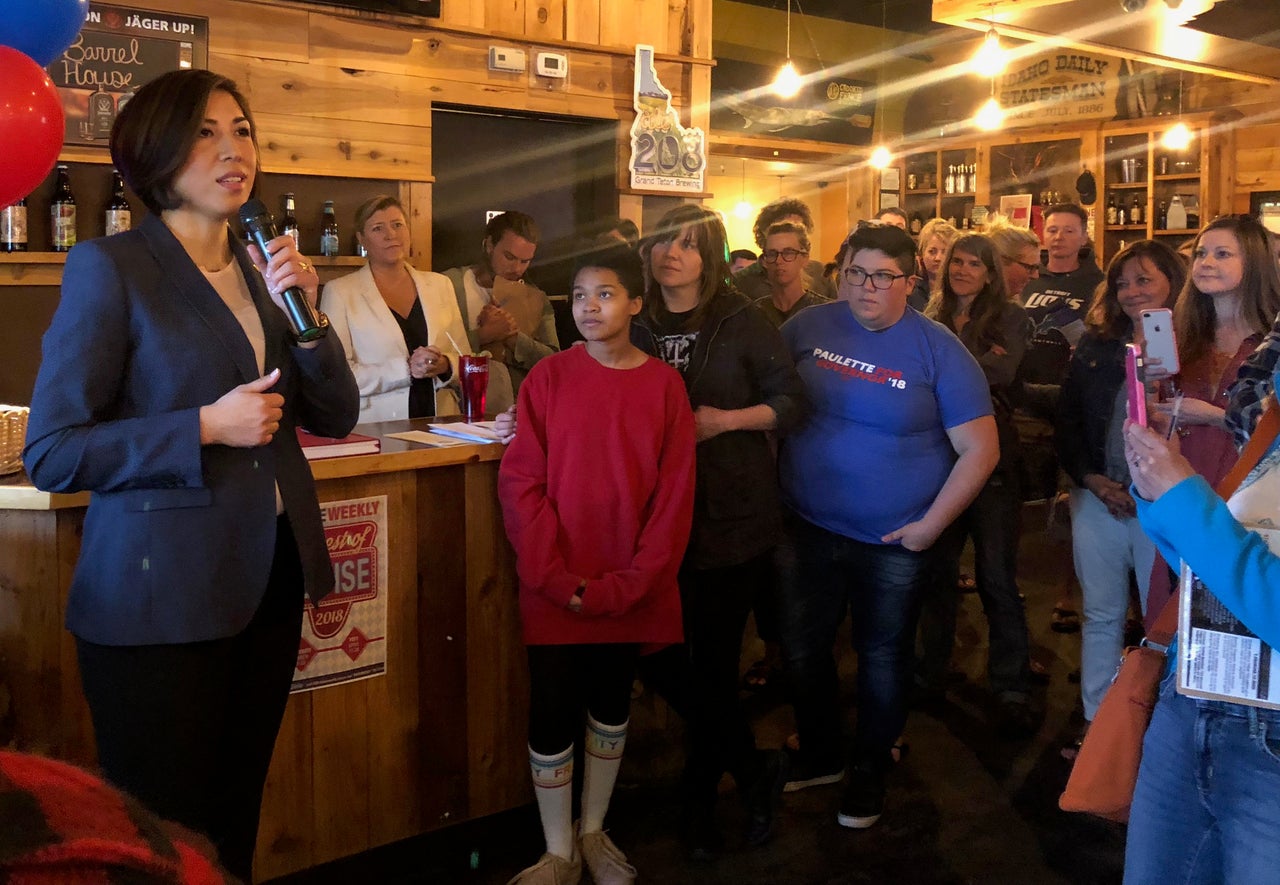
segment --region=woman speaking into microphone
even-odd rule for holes
[[[270,240],[267,255],[241,245],[227,224],[253,192],[259,169],[255,128],[248,104],[230,80],[206,70],[168,72],[140,89],[115,121],[110,143],[113,163],[151,212],[135,230],[78,244],[68,255],[58,309],[45,336],[23,460],[35,486],[53,492],[92,491],[67,607],[66,624],[75,637],[84,692],[92,716],[100,764],[106,777],[161,815],[210,835],[227,869],[249,881],[265,776],[286,703],[299,642],[304,591],[316,601],[334,586],[313,481],[293,430],[300,425],[321,435],[344,436],[357,421],[359,393],[336,335],[301,342],[283,312],[283,292],[296,286],[315,307],[319,277],[286,235]]]

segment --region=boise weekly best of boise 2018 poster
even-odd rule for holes
[[[325,536],[335,576],[335,589],[316,606],[307,600],[292,692],[301,692],[382,675],[386,668],[387,614],[387,497],[385,495],[320,503]]]

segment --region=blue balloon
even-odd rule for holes
[[[90,0],[6,0],[0,20],[0,45],[12,47],[27,55],[43,67],[47,67],[71,45],[87,19]]]

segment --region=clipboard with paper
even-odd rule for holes
[[[1226,701],[1271,709],[1280,709],[1280,650],[1274,649],[1251,631],[1223,605],[1184,562],[1181,569],[1178,634],[1178,692],[1187,696]],[[1260,535],[1274,554],[1280,555],[1280,529],[1246,523],[1246,528]]]

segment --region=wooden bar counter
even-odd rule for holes
[[[387,660],[385,675],[291,696],[266,787],[254,877],[266,879],[530,801],[526,743],[527,671],[519,627],[514,558],[505,536],[496,491],[501,445],[472,445],[435,449],[383,438],[380,454],[312,461],[320,502],[386,494],[388,503]],[[93,766],[92,728],[81,693],[73,639],[63,626],[67,591],[78,553],[88,495],[50,495],[34,490],[21,475],[0,480],[0,682],[10,686],[16,747]],[[374,436],[422,426],[416,420],[357,428]]]

